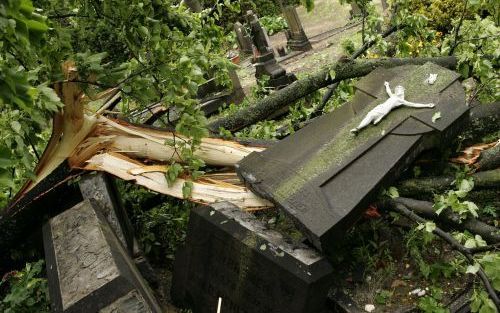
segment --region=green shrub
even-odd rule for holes
[[[260,18],[261,25],[265,28],[267,32],[270,36],[288,28],[287,22],[286,21],[283,17],[279,16],[262,16],[264,17]]]
[[[50,306],[47,281],[42,274],[44,270],[44,261],[40,260],[35,263],[27,263],[25,267],[22,271],[13,272],[6,274],[0,282],[0,287],[7,287],[7,293],[0,303],[0,311],[6,313],[41,313],[50,312]]]

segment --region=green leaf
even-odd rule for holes
[[[432,233],[436,228],[436,224],[433,222],[426,222],[425,225],[425,230],[430,233]]]
[[[184,200],[190,198],[191,195],[193,190],[193,182],[190,181],[186,181],[183,185],[182,190]]]
[[[476,274],[479,271],[480,265],[479,263],[474,263],[474,265],[469,265],[466,270],[466,273]]]

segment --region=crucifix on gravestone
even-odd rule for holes
[[[262,27],[256,15],[251,10],[247,11],[246,20],[250,27],[253,43],[257,50],[258,54],[255,58],[255,66],[256,70],[255,77],[260,80],[264,76],[269,76],[269,81],[268,85],[276,89],[282,88],[290,84],[297,79],[294,74],[286,74],[286,70],[279,65],[276,60],[266,32]]]
[[[288,47],[292,50],[297,51],[307,51],[313,49],[307,37],[303,28],[295,7],[293,6],[283,6],[282,9],[285,18],[287,22],[289,28],[286,32],[287,42]]]
[[[390,69],[378,68],[357,82],[354,99],[328,114],[324,115],[311,124],[262,152],[253,152],[236,165],[237,172],[249,187],[260,196],[273,202],[291,217],[317,248],[330,253],[335,253],[335,243],[343,239],[347,231],[361,216],[363,212],[376,197],[380,189],[389,186],[416,158],[423,150],[441,147],[452,139],[468,116],[464,90],[459,81],[460,74],[431,63],[419,66],[409,65]],[[392,92],[389,86],[401,86],[406,89],[403,95],[402,90]]]

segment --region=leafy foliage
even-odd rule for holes
[[[271,36],[272,35],[288,28],[287,22],[286,21],[283,17],[279,16],[264,16],[259,19],[259,20],[262,26],[266,29],[267,33]]]
[[[16,313],[20,312],[27,313],[41,313],[50,312],[50,306],[47,280],[41,276],[44,269],[44,260],[40,260],[35,263],[27,263],[25,267],[22,271],[7,273],[0,282],[0,286],[8,286],[9,290],[5,297],[0,303],[0,311],[7,313]]]

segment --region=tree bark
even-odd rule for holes
[[[448,209],[444,210],[440,215],[436,214],[432,202],[423,201],[407,198],[400,197],[386,201],[393,206],[397,204],[401,204],[418,214],[423,216],[426,218],[440,221],[455,228],[466,230],[479,235],[490,244],[495,244],[500,242],[500,234],[497,228],[471,217],[461,220],[458,214],[454,213]]]
[[[500,144],[497,145],[483,152],[480,156],[478,161],[475,165],[480,171],[488,170],[500,167]]]
[[[439,193],[448,190],[453,189],[451,185],[456,178],[452,176],[448,176],[446,177],[434,177],[410,179],[400,182],[398,186],[398,192],[402,195],[407,196],[411,196],[424,193],[425,194]],[[490,171],[478,172],[472,175],[474,182],[474,188],[497,188],[500,184],[500,169],[496,169]]]
[[[291,104],[295,101],[317,90],[327,86],[347,79],[365,76],[378,67],[383,67],[388,68],[411,64],[420,65],[430,61],[447,68],[456,68],[457,61],[455,57],[438,57],[434,58],[388,58],[340,62],[335,63],[325,67],[321,70],[303,79],[299,80],[261,100],[257,101],[254,105],[240,110],[228,116],[216,120],[209,124],[209,128],[212,132],[217,133],[223,128],[230,131],[236,131],[250,125],[267,118],[273,113]],[[335,72],[334,78],[329,74]]]

